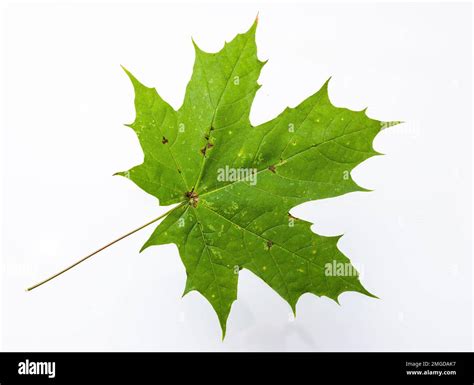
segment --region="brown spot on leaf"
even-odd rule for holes
[[[270,250],[273,245],[273,242],[270,240],[267,241],[267,246],[269,250]]]
[[[276,167],[273,165],[272,165],[268,167],[268,171],[269,170],[273,173],[275,173]]]
[[[199,151],[205,156],[208,149],[212,148],[215,145],[211,144],[213,143],[207,142],[205,146]]]
[[[199,196],[196,192],[192,191],[186,192],[186,196],[189,200],[189,204],[193,206],[195,208],[197,207],[199,200]]]
[[[167,144],[168,143],[168,139],[163,136],[162,140],[162,144]]]

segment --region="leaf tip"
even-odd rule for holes
[[[382,153],[378,151],[374,150],[372,152],[372,156],[378,156],[387,155],[384,153]]]
[[[332,76],[330,76],[324,83],[320,90],[317,93],[321,92],[323,95],[323,97],[327,98],[329,102],[329,84],[332,78]]]
[[[223,342],[225,338],[226,334],[226,330],[227,318],[228,315],[224,315],[218,314],[218,318],[221,329],[221,342]]]
[[[379,297],[374,294],[373,294],[366,289],[362,285],[359,280],[359,283],[361,287],[362,290],[359,290],[360,293],[372,298],[376,299],[380,299]]]
[[[226,330],[225,325],[222,329],[221,338],[221,342],[225,342],[224,341],[226,334]]]
[[[191,282],[189,278],[189,276],[188,272],[186,273],[187,277],[184,290],[183,291],[181,298],[182,298],[192,291],[196,289]]]
[[[359,187],[359,191],[362,192],[372,192],[376,190],[372,189],[369,189],[359,186],[357,187]]]
[[[394,126],[405,123],[405,121],[381,121],[380,124],[381,128],[380,129],[381,131]]]
[[[132,83],[135,90],[138,88],[136,87],[142,86],[141,84],[135,76],[126,68],[125,68],[122,64],[121,67],[127,75]]]
[[[294,303],[290,304],[291,310],[292,308],[293,317],[296,318],[296,303],[292,304]]]
[[[114,176],[120,176],[124,177],[128,179],[130,179],[130,171],[121,171],[119,172],[115,172],[115,173],[111,175]]]
[[[330,238],[334,238],[336,245],[340,239],[344,236],[344,234],[340,234],[338,235],[333,236]]]
[[[147,241],[144,245],[143,243],[143,246],[140,248],[139,253],[141,253],[150,246]]]
[[[131,73],[125,66],[121,65],[120,66],[125,73],[126,73],[129,78],[134,79],[134,77]]]
[[[258,25],[259,17],[259,13],[257,13],[256,17],[250,28],[244,34],[244,35],[246,34],[255,35],[256,29]]]
[[[194,49],[196,53],[201,53],[203,52],[197,44],[193,37],[191,37],[191,39]]]

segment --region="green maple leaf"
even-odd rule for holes
[[[158,226],[143,247],[172,243],[176,244],[186,269],[187,278],[184,294],[196,290],[208,300],[216,312],[224,335],[231,306],[236,299],[239,271],[244,268],[258,276],[286,300],[294,311],[299,297],[306,292],[336,300],[341,293],[352,290],[373,297],[361,284],[357,275],[327,274],[328,266],[351,266],[349,259],[336,247],[340,236],[325,237],[314,233],[310,230],[311,223],[295,218],[289,214],[290,209],[306,201],[333,197],[355,191],[368,191],[355,184],[349,172],[364,160],[378,154],[372,147],[373,139],[386,123],[369,118],[364,111],[354,111],[333,106],[328,96],[328,81],[318,91],[294,108],[287,108],[273,120],[254,127],[248,118],[252,103],[259,86],[257,80],[264,63],[258,59],[255,38],[257,22],[245,33],[238,35],[217,53],[207,53],[195,46],[195,62],[192,77],[187,87],[183,105],[176,111],[158,95],[155,89],[146,87],[127,71],[135,91],[136,120],[130,126],[136,133],[144,153],[143,163],[125,172],[117,173],[129,178],[143,190],[159,199],[163,205],[179,204]]]

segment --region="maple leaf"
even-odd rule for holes
[[[378,154],[372,147],[373,139],[387,123],[369,118],[364,111],[354,111],[333,106],[328,95],[328,80],[321,89],[294,108],[287,108],[273,120],[257,126],[252,126],[249,116],[253,100],[260,86],[257,81],[264,62],[258,59],[255,38],[257,20],[246,33],[240,34],[216,53],[203,52],[195,43],[195,64],[182,106],[176,111],[152,88],[144,86],[127,70],[135,91],[136,120],[130,126],[136,133],[144,153],[143,163],[127,171],[118,173],[129,178],[145,191],[159,199],[161,204],[168,205],[179,203],[156,228],[141,250],[156,245],[175,243],[186,269],[187,278],[184,294],[194,290],[202,294],[216,311],[224,337],[232,303],[236,300],[239,271],[244,268],[258,276],[288,302],[294,313],[299,297],[306,292],[336,300],[342,292],[353,291],[372,296],[360,283],[357,272],[337,246],[340,236],[321,236],[311,231],[310,223],[289,215],[290,209],[306,201],[333,197],[356,191],[368,191],[356,184],[349,174],[351,170],[366,159]],[[350,266],[353,274],[340,274],[330,269],[334,266]]]

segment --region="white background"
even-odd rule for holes
[[[418,350],[472,350],[471,171],[472,12],[470,4],[401,3],[397,4],[287,3],[135,3],[18,3],[11,1],[3,4],[2,28],[2,224],[2,350],[98,350],[102,351],[213,350],[405,351]],[[111,175],[141,162],[142,155],[133,131],[121,124],[134,121],[133,89],[119,65],[127,66],[143,83],[153,87],[176,108],[180,106],[194,61],[191,35],[204,50],[213,51],[250,26],[259,10],[260,16],[257,37],[260,59],[270,59],[264,69],[250,119],[256,124],[272,118],[287,106],[294,106],[319,88],[331,74],[330,96],[334,104],[355,109],[367,107],[369,116],[382,120],[403,120],[408,123],[383,131],[376,139],[374,148],[387,155],[367,160],[352,173],[358,184],[376,190],[300,205],[292,213],[315,223],[314,230],[324,235],[345,234],[338,245],[362,271],[362,281],[380,300],[349,292],[340,296],[341,306],[326,298],[304,295],[298,304],[296,321],[291,315],[289,306],[270,288],[246,270],[240,274],[238,301],[233,305],[225,341],[221,342],[217,317],[208,303],[196,292],[181,298],[186,274],[174,245],[150,248],[140,255],[138,251],[153,229],[145,229],[39,289],[28,293],[23,289],[109,241],[166,211],[156,200],[125,179]]]

